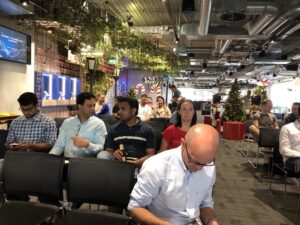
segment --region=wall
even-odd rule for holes
[[[300,88],[299,90],[300,82],[300,78],[296,78],[286,82],[276,83],[272,85],[268,88],[268,97],[272,100],[274,108],[275,107],[284,107],[291,108],[292,103],[295,102],[300,102]]]
[[[19,103],[18,105],[17,98],[24,92],[29,91],[33,92],[34,90],[34,45],[33,34],[26,32],[24,27],[17,26],[15,22],[4,17],[0,17],[0,25],[2,25],[16,30],[31,35],[32,40],[31,53],[31,65],[22,64],[0,60],[0,94],[1,98],[0,105],[0,112],[8,112],[13,113],[20,114],[19,107]]]

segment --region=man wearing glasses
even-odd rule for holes
[[[214,216],[212,190],[215,180],[215,167],[214,159],[218,149],[219,143],[219,136],[217,132],[213,127],[203,124],[197,124],[189,129],[184,139],[181,140],[181,146],[175,149],[163,152],[146,160],[138,176],[138,180],[131,194],[131,198],[128,207],[132,214],[134,219],[144,224],[178,225],[189,224],[218,225],[218,223]]]
[[[20,110],[24,115],[19,117],[12,122],[10,126],[6,144],[5,145],[6,149],[16,151],[32,151],[49,152],[56,140],[56,126],[55,121],[51,118],[47,117],[39,112],[38,100],[35,94],[30,92],[24,92],[18,99]]]
[[[7,140],[5,146],[7,150],[16,151],[30,151],[45,152],[49,152],[56,140],[56,135],[57,133],[55,121],[51,118],[47,117],[39,112],[38,101],[37,97],[34,93],[26,92],[22,94],[18,99],[20,110],[23,114],[23,116],[21,116],[12,121],[11,126],[10,124]],[[10,199],[14,199],[27,201],[29,198],[26,196],[6,196]],[[0,175],[2,168],[2,159],[0,162]],[[40,201],[45,201],[47,199],[39,198]]]

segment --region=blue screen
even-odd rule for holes
[[[30,64],[30,36],[27,35],[13,30],[2,26],[0,26],[0,59],[1,59],[22,63],[26,63]]]

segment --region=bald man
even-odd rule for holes
[[[195,224],[212,225],[219,225],[214,216],[212,190],[215,180],[215,168],[214,159],[218,149],[219,143],[219,136],[217,132],[213,127],[203,124],[197,124],[190,128],[184,139],[181,140],[181,146],[172,150],[165,151],[146,160],[138,176],[138,180],[131,194],[131,198],[128,207],[134,219],[144,224],[171,225]]]

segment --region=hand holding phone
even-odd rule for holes
[[[10,143],[10,146],[14,148],[15,147],[19,146],[21,144],[19,143]]]

